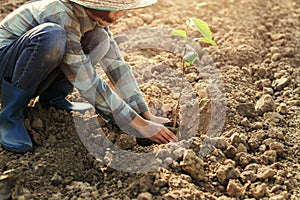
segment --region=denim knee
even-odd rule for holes
[[[11,84],[14,86],[33,93],[35,92],[39,84],[56,68],[60,65],[66,52],[67,37],[64,28],[56,24],[52,23],[44,23],[33,28],[20,37],[9,50],[6,56],[10,56],[14,61],[6,64],[7,65],[6,74],[7,77],[11,77]]]
[[[52,23],[45,23],[41,25],[40,25],[33,40],[37,40],[34,42],[38,42],[41,46],[45,46],[41,49],[40,53],[44,55],[44,59],[47,61],[57,61],[56,65],[59,65],[66,51],[66,46],[67,40],[66,33],[64,29],[64,28],[59,25]],[[35,41],[30,41],[33,42]]]

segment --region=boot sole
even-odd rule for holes
[[[23,153],[31,152],[33,151],[33,147],[29,145],[23,144],[25,145],[23,145],[19,148],[17,148],[13,146],[2,145],[5,150],[16,153],[20,153],[25,154]]]

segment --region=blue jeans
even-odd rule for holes
[[[56,68],[57,68],[62,61],[66,48],[66,35],[64,29],[58,25],[51,23],[45,23],[30,30],[20,37],[7,47],[1,48],[0,53],[0,82],[2,82],[3,78],[8,79],[10,83],[14,86],[34,94],[42,81]]]
[[[65,78],[62,72],[59,68],[66,50],[66,42],[67,40],[65,30],[60,26],[53,23],[44,23],[30,30],[23,35],[8,46],[0,48],[0,86],[1,88],[1,83],[4,78],[8,80],[14,86],[34,94],[40,93],[51,84],[52,81],[57,81],[57,78],[63,76]],[[87,33],[82,39],[81,43],[86,54],[93,54],[91,60],[94,66],[106,52],[105,48],[94,48],[100,44],[103,39],[101,34],[97,34],[97,28]],[[98,51],[93,52],[94,49]]]

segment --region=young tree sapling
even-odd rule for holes
[[[197,52],[194,51],[191,44],[191,41],[197,41],[207,43],[212,45],[215,46],[217,45],[215,41],[213,39],[212,33],[208,25],[205,21],[195,18],[189,18],[186,22],[186,30],[177,29],[172,31],[172,35],[182,37],[185,41],[185,46],[183,55],[182,60],[182,73],[181,88],[177,103],[173,127],[175,129],[178,120],[179,106],[183,88],[183,80],[185,76],[187,67],[192,67],[196,60],[197,60],[198,56]],[[200,33],[202,37],[198,38],[190,38],[189,35],[193,28],[197,28],[195,29]]]

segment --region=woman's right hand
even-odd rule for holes
[[[167,128],[161,124],[146,120],[137,115],[130,125],[137,130],[140,134],[146,138],[150,139],[150,140],[159,144],[166,144],[170,142],[174,142],[179,140],[178,139],[174,133],[172,132]]]

